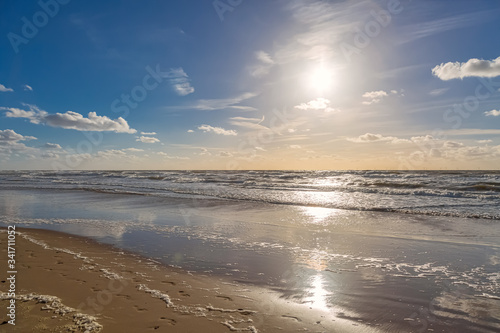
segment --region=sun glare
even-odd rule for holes
[[[319,94],[323,94],[332,88],[333,84],[333,74],[332,70],[324,66],[320,66],[313,70],[308,79],[308,83],[309,87]]]

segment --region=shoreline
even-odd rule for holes
[[[165,266],[154,260],[82,237],[51,230],[19,228],[16,232],[16,324],[13,331],[24,332],[28,330],[45,331],[91,332],[122,332],[126,331],[141,332],[228,332],[232,331],[249,332],[286,332],[304,330],[315,332],[348,331],[376,332],[377,330],[354,321],[335,317],[300,304],[280,299],[279,295],[268,289],[181,270],[174,267]],[[2,278],[1,303],[3,319],[9,301],[6,293],[8,283]],[[7,259],[6,228],[1,228],[2,247],[0,254]],[[0,328],[10,329],[14,327],[4,321]],[[2,260],[2,274],[6,272],[6,261]]]

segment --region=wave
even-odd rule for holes
[[[83,190],[99,193],[116,194],[129,194],[164,197],[203,198],[230,200],[243,200],[276,204],[299,205],[355,210],[367,210],[428,215],[456,216],[474,218],[500,219],[496,207],[500,206],[500,172],[426,171],[235,171],[155,171],[44,171],[0,172],[0,189],[13,189],[17,188]]]

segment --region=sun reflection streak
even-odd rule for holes
[[[310,302],[310,307],[320,310],[325,311],[330,311],[327,298],[329,296],[329,292],[325,288],[325,282],[323,277],[320,273],[310,278],[310,284],[311,288],[308,291],[310,295],[304,299],[304,302]]]
[[[328,218],[333,215],[335,215],[336,211],[335,209],[319,207],[302,207],[304,214],[312,218],[312,222],[316,224],[320,224],[322,223]]]

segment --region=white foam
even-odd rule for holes
[[[207,305],[209,306],[206,306],[206,309],[210,311],[216,311],[226,313],[239,313],[245,315],[249,315],[257,313],[257,311],[242,309],[230,309],[216,308],[211,305]]]
[[[107,269],[103,268],[101,268],[100,271],[104,273],[104,274],[100,276],[103,276],[111,280],[116,280],[123,279],[123,277],[116,273],[112,272]]]
[[[171,300],[169,295],[158,290],[152,289],[143,284],[138,284],[137,289],[141,291],[145,291],[146,293],[150,293],[154,298],[158,298],[164,301],[167,305],[167,307],[171,307],[175,305],[173,303]]]
[[[22,295],[16,295],[15,299],[21,301],[34,301],[45,304],[41,309],[51,311],[55,314],[62,316],[72,314],[74,318],[72,318],[76,328],[86,333],[99,332],[103,329],[103,326],[97,322],[97,318],[83,313],[77,312],[77,310],[63,304],[60,298],[50,295],[41,295],[33,293]],[[7,299],[11,299],[6,292],[0,292],[0,299],[4,300]]]
[[[221,323],[231,331],[240,332],[248,331],[246,332],[258,333],[258,331],[254,326],[250,326],[245,328],[238,328],[232,325],[235,324],[235,321],[227,320]]]

